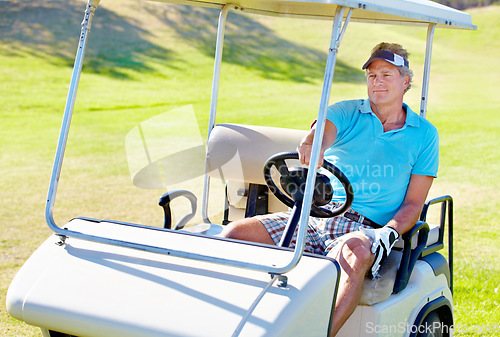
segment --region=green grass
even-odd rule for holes
[[[204,140],[210,96],[217,11],[197,8],[189,17],[184,7],[133,1],[105,0],[96,12],[77,100],[56,206],[56,221],[60,224],[76,216],[119,219],[154,225],[161,224],[163,214],[155,202],[164,191],[138,189],[131,184],[125,149],[125,135],[141,122],[173,109],[192,105]],[[500,71],[498,67],[500,6],[469,10],[479,30],[475,32],[440,29],[436,31],[432,67],[428,118],[439,128],[441,145],[439,177],[432,188],[430,198],[448,193],[455,199],[455,315],[457,324],[464,326],[499,324],[500,240],[498,236],[500,164],[498,145],[500,126],[499,107]],[[85,2],[55,0],[44,2],[34,1],[0,2],[0,119],[2,123],[0,135],[0,220],[0,302],[5,303],[5,295],[10,282],[25,260],[50,234],[43,215],[47,189]],[[331,25],[327,22],[240,16],[229,14],[218,109],[218,122],[259,124],[305,129],[317,113]],[[416,72],[413,88],[405,100],[418,111],[426,29],[353,23],[348,29],[340,50],[331,101],[366,96],[364,78],[360,66],[375,43],[384,40],[402,42],[412,53],[410,61]],[[39,336],[39,331],[10,317],[2,304],[0,308],[0,335],[5,336]]]

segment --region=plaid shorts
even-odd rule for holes
[[[370,228],[372,227],[358,223],[341,215],[333,218],[323,218],[309,217],[306,239],[305,240],[305,252],[323,255],[327,255],[336,245],[340,237],[348,233],[357,231],[361,228]],[[276,245],[278,245],[280,241],[289,218],[291,212],[280,212],[278,213],[256,216],[256,217],[266,228]],[[297,236],[297,230],[296,230],[290,243],[290,247],[295,247]],[[337,207],[337,203],[332,202],[325,207]],[[351,209],[348,213],[359,214]]]

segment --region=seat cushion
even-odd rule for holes
[[[392,294],[397,272],[402,256],[402,252],[394,250],[392,250],[387,259],[382,264],[379,271],[380,277],[374,280],[369,277],[365,277],[363,287],[361,298],[359,304],[364,305],[372,305],[383,301],[389,297]]]
[[[280,152],[294,152],[302,139],[308,132],[304,130],[297,130],[273,127],[256,126],[233,124],[218,124],[211,132],[207,147],[207,171],[210,176],[218,178],[222,176],[226,180],[260,184],[265,185],[263,170],[265,163],[269,157]]]

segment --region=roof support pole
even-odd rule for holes
[[[318,165],[320,148],[322,143],[327,110],[329,102],[337,55],[341,40],[351,17],[352,13],[352,9],[349,10],[345,22],[342,23],[346,7],[339,6],[335,14],[332,31],[330,46],[326,64],[323,86],[316,126],[316,129],[313,141],[313,145],[306,183],[302,209],[300,216],[299,227],[295,255],[296,261],[291,261],[297,263],[301,257],[298,253],[302,254],[305,243],[308,222],[314,189],[313,187],[316,177],[316,169]]]
[[[210,137],[211,132],[215,125],[217,105],[219,86],[220,73],[224,39],[225,27],[227,15],[230,9],[235,9],[236,6],[227,3],[221,10],[219,15],[217,35],[215,56],[213,80],[212,85],[211,101],[210,110],[207,143]],[[210,223],[208,216],[208,203],[210,179],[205,168],[203,192],[202,197],[202,216],[205,223]]]
[[[89,0],[87,4],[83,20],[81,26],[81,32],[70,84],[64,113],[57,147],[54,162],[45,210],[45,217],[48,225],[54,232],[58,233],[60,229],[55,223],[53,216],[53,212],[58,184],[59,180],[70,127],[76,96],[79,81],[87,42],[90,31],[91,25],[95,10],[101,0]]]
[[[50,228],[61,238],[60,245],[66,244],[66,238],[72,238],[144,251],[178,257],[228,265],[241,268],[265,272],[275,275],[286,273],[295,267],[302,255],[304,243],[304,234],[302,234],[301,245],[297,246],[290,261],[281,266],[250,263],[228,258],[221,258],[205,254],[200,254],[191,252],[144,244],[88,234],[58,227],[55,223],[53,217],[53,206],[65,148],[76,94],[76,89],[78,85],[86,43],[92,16],[99,0],[89,0],[82,28],[82,32],[77,53],[64,116],[50,186],[46,209],[46,218]],[[329,92],[333,75],[333,69],[339,40],[337,37],[331,47],[327,63],[327,70],[330,69],[325,76],[325,87],[323,92]],[[334,26],[334,36],[338,37],[343,10],[337,11]],[[318,119],[320,125],[324,124],[325,119],[326,105],[329,99],[327,96],[322,98],[323,112]],[[211,118],[211,127],[213,128],[215,117],[215,106]],[[138,227],[158,230],[157,228],[139,225],[134,226]],[[310,210],[311,195],[309,197],[309,206],[307,210],[307,215]],[[307,228],[308,223],[304,222],[303,228]],[[215,67],[218,74],[220,64]],[[311,186],[310,178],[307,183]],[[217,79],[215,83],[219,84]]]
[[[423,79],[421,100],[420,113],[420,117],[426,118],[427,108],[428,94],[430,75],[432,48],[434,32],[436,24],[432,23],[428,27],[426,45],[425,61],[424,66]]]

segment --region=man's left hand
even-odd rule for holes
[[[381,263],[385,260],[389,254],[395,243],[400,236],[398,232],[393,228],[388,226],[384,226],[384,227],[376,229],[361,228],[360,231],[368,237],[372,242],[371,252],[375,254],[375,261],[371,268],[372,279],[379,278],[379,271]]]

